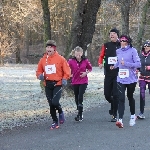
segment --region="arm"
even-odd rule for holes
[[[86,72],[87,74],[92,71],[92,66],[89,60],[87,58],[87,68],[86,66],[87,71]]]
[[[65,59],[64,57],[63,60],[63,73],[64,71],[63,79],[67,79],[66,80],[70,78],[71,74],[71,70],[69,66],[69,64]]]
[[[119,63],[118,60],[117,62],[114,66],[114,69],[118,67]]]
[[[150,66],[146,66],[146,70],[150,70]]]
[[[105,46],[103,45],[101,49],[100,56],[99,55],[98,65],[100,65],[104,62],[103,61],[105,54]]]
[[[38,64],[37,70],[36,71],[36,75],[39,80],[39,75],[43,74],[44,70],[43,69],[42,62],[42,58],[41,58]]]
[[[136,68],[140,68],[141,66],[140,58],[139,57],[136,49],[135,48],[132,54],[133,62],[134,63],[128,62],[124,62],[124,65],[131,68],[131,67]]]

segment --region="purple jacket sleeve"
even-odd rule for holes
[[[124,62],[124,65],[131,68],[131,67],[136,68],[140,68],[141,66],[141,64],[139,56],[136,49],[133,49],[133,54],[132,55],[133,59],[133,63],[129,62]]]

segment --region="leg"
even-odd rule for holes
[[[105,98],[110,104],[112,101],[112,97],[111,99],[112,94],[113,82],[112,77],[108,76],[105,76],[104,85],[104,92]]]
[[[142,80],[139,81],[140,93],[140,113],[143,114],[144,113],[145,99],[145,93],[146,85],[146,81]]]
[[[56,86],[53,91],[53,97],[52,102],[55,107],[56,110],[58,110],[59,116],[59,123],[62,124],[63,124],[65,120],[64,113],[62,110],[61,106],[59,102],[60,98],[61,98],[62,88],[61,86]]]
[[[118,82],[117,85],[119,99],[118,110],[119,115],[119,119],[122,119],[124,114],[125,106],[125,95],[126,85],[122,84]]]
[[[78,107],[78,111],[79,109],[78,114],[80,116],[82,116],[83,108],[83,96],[87,87],[87,84],[81,84],[79,87],[79,98],[78,96],[79,100],[78,103],[79,101]]]
[[[113,84],[113,80],[111,76],[105,76],[104,83],[104,92],[105,98],[110,104],[111,102],[111,109],[109,110],[109,114],[112,115],[113,113],[113,101],[112,92]]]
[[[53,94],[53,90],[49,89],[46,85],[45,90],[46,95],[50,108],[50,113],[52,118],[54,122],[58,122],[58,119],[56,115],[56,111],[55,107],[52,103]]]
[[[113,93],[112,91],[113,95],[113,116],[117,117],[118,103],[118,96],[117,83],[117,77],[114,77],[113,82]]]
[[[73,88],[75,97],[75,101],[77,108],[78,111],[78,101],[79,89],[79,85],[73,85]]]
[[[130,83],[132,84],[128,84],[127,87],[127,95],[129,102],[130,109],[131,115],[129,123],[130,126],[134,126],[135,124],[136,117],[135,116],[135,99],[133,98],[133,94],[135,90],[136,84],[137,83]]]
[[[116,126],[120,127],[118,128],[123,128],[122,118],[123,118],[125,107],[125,95],[126,85],[124,84],[122,84],[118,82],[117,84],[118,94],[118,98],[119,102],[118,107],[119,119],[116,123]]]
[[[129,102],[130,109],[131,115],[135,115],[135,99],[133,98],[133,94],[135,90],[136,84],[137,83],[130,83],[132,84],[128,84],[127,87],[127,95]]]

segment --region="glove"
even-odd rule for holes
[[[44,79],[44,78],[43,74],[40,74],[38,78],[39,80],[43,81]]]
[[[62,85],[66,86],[67,84],[67,80],[66,79],[62,79]]]

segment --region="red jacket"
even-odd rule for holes
[[[99,58],[98,62],[98,66],[99,65],[103,63],[103,61],[105,54],[105,46],[103,45],[101,49]]]

